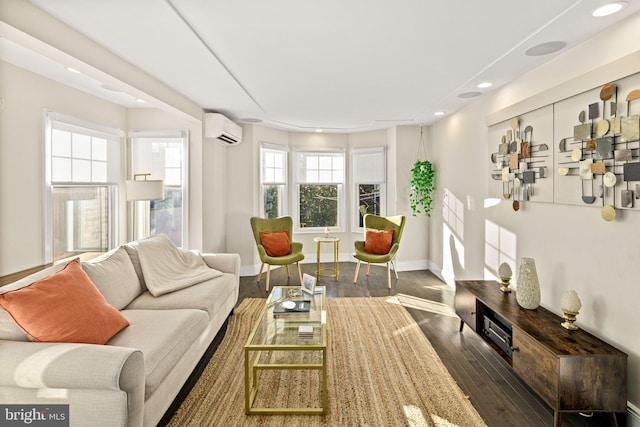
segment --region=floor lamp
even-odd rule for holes
[[[126,187],[127,201],[133,201],[133,240],[137,240],[148,236],[149,228],[147,225],[143,230],[139,230],[138,223],[138,202],[143,201],[160,200],[164,199],[164,189],[163,180],[146,180],[150,173],[146,173],[142,174],[136,174],[133,176],[133,180],[126,180]],[[138,179],[138,177],[144,177],[144,179]]]

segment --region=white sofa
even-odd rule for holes
[[[223,273],[218,277],[158,296],[153,296],[146,287],[140,263],[138,242],[131,242],[113,251],[88,265],[82,262],[83,269],[108,302],[128,320],[129,325],[112,337],[105,345],[30,341],[8,313],[0,307],[0,404],[69,404],[70,426],[155,426],[163,416],[233,309],[238,299],[240,258],[238,254],[198,254],[208,267]],[[0,288],[0,293],[24,287],[35,281],[52,275],[65,266],[56,265]]]

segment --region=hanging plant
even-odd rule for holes
[[[432,194],[435,187],[435,173],[432,163],[426,160],[417,160],[411,170],[411,190],[409,198],[410,206],[413,212],[413,216],[417,216],[417,214],[423,213],[430,217],[430,212],[432,208]]]

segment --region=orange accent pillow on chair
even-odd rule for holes
[[[367,229],[365,235],[365,244],[364,249],[367,253],[374,254],[378,254],[383,255],[388,253],[391,248],[391,244],[393,236],[393,229],[383,230]]]
[[[260,240],[266,251],[267,255],[274,257],[287,255],[291,253],[291,247],[287,229],[279,232],[260,232]]]
[[[19,289],[0,294],[0,304],[10,315],[32,342],[65,342],[74,343],[105,344],[110,338],[129,325],[128,320],[115,308],[108,303],[75,259],[68,263],[64,269],[50,276]]]

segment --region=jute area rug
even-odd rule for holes
[[[243,347],[265,303],[263,299],[245,299],[231,316],[225,337],[194,387],[170,421],[171,426],[354,426],[486,426],[483,421],[448,372],[431,345],[416,323],[396,298],[341,298],[328,300],[328,356],[327,361],[328,411],[327,415],[244,415],[244,388]],[[263,371],[255,406],[319,406],[321,383],[318,371]]]

